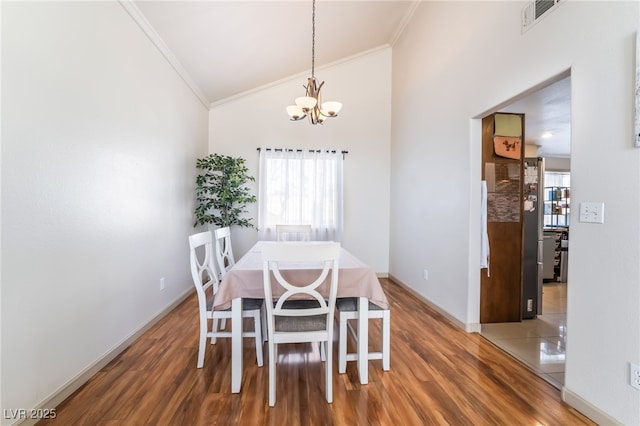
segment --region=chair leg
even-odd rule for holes
[[[341,313],[339,315],[339,355],[338,359],[339,363],[339,373],[342,374],[346,372],[347,358],[347,320],[346,316]]]
[[[276,375],[276,346],[271,340],[269,343],[269,402],[269,406],[273,407],[275,405],[276,395],[276,385],[275,381]]]
[[[345,312],[340,312],[338,316],[339,320],[339,337],[338,360],[338,370],[340,374],[345,373],[348,360],[355,360],[355,354],[348,354],[347,351],[350,324],[349,323],[349,314]],[[382,319],[381,330],[382,344],[381,353],[376,352],[374,356],[381,356],[384,371],[390,371],[390,310],[376,311],[377,312],[382,312],[382,317],[377,317]],[[371,354],[369,354],[369,359],[381,359],[379,358],[371,358]]]
[[[328,403],[332,403],[333,399],[332,376],[332,361],[333,357],[330,355],[332,352],[332,340],[326,342],[327,347],[327,351],[329,355],[326,358],[325,369],[325,373],[326,399]]]
[[[319,342],[320,348],[320,356],[322,362],[326,361],[326,342]]]
[[[266,306],[261,307],[262,321],[262,325],[261,323],[262,331],[263,343],[267,341],[268,339],[267,318]]]
[[[254,315],[254,325],[255,339],[256,349],[257,365],[261,367],[263,366],[263,346],[264,342],[262,337],[261,326],[261,313],[259,312]]]
[[[200,331],[199,346],[197,364],[197,368],[201,368],[203,367],[206,345],[208,320],[205,318],[201,318],[200,323]]]
[[[219,320],[218,318],[214,318],[212,321],[212,329],[213,333],[211,336],[211,344],[215,344],[216,342],[216,333],[219,329]]]
[[[382,356],[383,370],[388,371],[390,370],[390,310],[385,310],[383,314],[382,323]]]

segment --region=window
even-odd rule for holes
[[[544,186],[547,187],[557,186],[558,187],[570,187],[570,173],[566,172],[544,172]]]
[[[259,187],[258,203],[259,213],[258,218],[259,238],[263,240],[275,240],[275,224],[312,224],[312,240],[327,240],[340,241],[343,227],[343,153],[329,151],[285,150],[261,149],[260,154]]]
[[[568,227],[570,219],[570,173],[566,172],[544,172],[544,227],[549,228]]]

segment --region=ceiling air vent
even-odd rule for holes
[[[530,28],[541,19],[546,16],[560,4],[561,0],[535,0],[527,5],[522,11],[521,19],[522,23],[522,31],[523,33]]]

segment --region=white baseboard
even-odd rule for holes
[[[465,331],[469,333],[481,333],[481,324],[479,323],[467,323],[465,326]]]
[[[390,274],[389,274],[388,278],[405,289],[430,307],[435,310],[440,314],[444,316],[447,320],[457,327],[463,330],[468,333],[480,333],[480,324],[465,323],[454,317],[446,311],[426,298],[422,295],[418,293],[412,288],[397,278]]]
[[[56,407],[77,390],[109,363],[125,350],[136,340],[155,324],[181,303],[189,296],[193,293],[193,288],[189,288],[174,301],[160,311],[140,327],[125,338],[118,344],[97,360],[75,376],[34,407],[34,411],[41,410],[49,410]],[[11,423],[14,425],[35,425],[38,419],[25,419]]]
[[[575,393],[563,386],[561,393],[561,397],[563,401],[599,425],[621,425],[623,424],[610,416]]]

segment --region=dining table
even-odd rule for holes
[[[259,241],[228,270],[223,277],[213,304],[214,309],[231,309],[232,313],[231,325],[232,331],[231,343],[232,349],[231,370],[232,378],[231,383],[232,393],[240,393],[241,387],[243,364],[243,331],[242,298],[264,298],[262,246],[265,241]],[[374,270],[341,246],[339,265],[337,298],[358,297],[357,342],[357,365],[360,384],[368,384],[368,317],[369,301],[385,309],[389,309],[389,303]],[[292,265],[287,274],[306,274],[304,266]],[[321,242],[280,242],[276,244],[312,244]],[[319,288],[320,293],[327,296],[323,291],[330,286],[322,284]],[[274,286],[273,291],[281,291]]]

